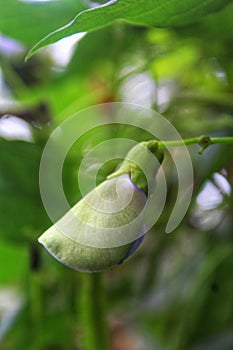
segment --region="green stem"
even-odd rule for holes
[[[105,313],[105,299],[103,277],[102,273],[89,274],[85,273],[82,277],[83,277],[82,282],[81,305],[80,304],[81,312],[81,319],[83,331],[83,336],[82,349],[85,350],[108,350],[107,329]]]
[[[164,149],[172,147],[196,144],[201,145],[201,150],[197,153],[202,154],[205,149],[209,146],[213,144],[229,144],[233,143],[233,137],[224,137],[212,138],[206,135],[201,135],[203,136],[187,139],[183,139],[171,141],[164,141],[152,140],[141,142],[137,144],[129,151],[119,169],[118,169],[107,177],[107,179],[111,179],[119,176],[125,174],[129,174],[132,182],[139,188],[143,190],[147,195],[148,187],[148,180],[142,170],[143,168],[145,170],[149,163],[150,169],[149,171],[153,178],[156,173],[157,173],[159,165],[163,160],[163,154]],[[154,164],[153,169],[151,167],[151,159],[149,155],[150,152],[156,156],[158,162]]]
[[[173,147],[186,145],[186,146],[194,144],[199,144],[202,148],[199,152],[199,154],[202,154],[205,149],[209,146],[215,144],[232,144],[233,142],[233,137],[210,137],[207,135],[201,135],[203,136],[188,139],[171,141],[153,141],[159,143],[159,147],[164,148],[169,147]]]
[[[221,137],[223,138],[219,137],[221,138],[211,138],[211,144],[229,144],[233,143],[233,137]]]

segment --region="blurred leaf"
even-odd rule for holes
[[[22,277],[22,275],[26,270],[28,263],[27,258],[28,260],[28,255],[26,249],[22,247],[21,246],[20,250],[18,246],[11,245],[1,240],[0,241],[0,267],[1,265],[0,274],[0,285],[2,285],[8,283],[12,283],[12,281],[15,281],[19,282]]]
[[[50,32],[54,30],[59,26],[64,25],[74,17],[76,13],[85,9],[83,1],[67,0],[46,2],[24,2],[17,0],[0,0],[0,33],[18,40],[27,45],[32,45]]]
[[[152,66],[152,70],[157,78],[171,78],[181,76],[185,74],[185,72],[189,72],[190,75],[190,70],[197,61],[199,57],[198,58],[198,53],[195,46],[187,45],[182,45],[181,47],[177,47],[176,50],[169,53],[155,60]]]
[[[203,2],[202,0],[197,1],[193,0],[182,2],[178,0],[165,0],[161,6],[161,1],[147,0],[113,0],[103,5],[93,9],[86,10],[78,14],[71,22],[48,35],[34,46],[27,56],[27,59],[33,55],[36,51],[42,47],[53,43],[63,38],[76,33],[88,31],[105,26],[117,19],[122,19],[131,23],[150,26],[165,27],[179,27],[199,20],[203,16],[212,12],[219,10],[232,1],[228,0],[222,0],[221,3],[217,0],[211,0]]]
[[[35,239],[34,234],[41,233],[48,223],[40,198],[39,189],[39,164],[41,153],[40,148],[34,144],[22,141],[6,141],[0,138],[0,190],[1,194],[0,199],[0,223],[1,221],[0,236],[7,240],[13,240],[14,242],[23,243],[26,241]]]

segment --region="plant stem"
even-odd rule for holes
[[[131,181],[138,187],[147,193],[148,187],[147,189],[148,184],[144,174],[141,170],[141,166],[143,169],[149,161],[145,153],[142,152],[142,149],[145,148],[151,151],[156,157],[160,164],[163,159],[163,150],[171,147],[182,146],[196,144],[201,145],[201,150],[197,153],[202,154],[205,149],[209,146],[213,144],[229,144],[233,143],[233,137],[224,137],[212,138],[206,135],[201,135],[203,136],[187,139],[183,139],[171,141],[164,141],[152,140],[140,142],[129,151],[125,159],[121,165],[116,171],[106,177],[109,179],[125,174],[130,174]],[[154,174],[159,169],[155,168]],[[140,168],[137,164],[140,163]]]
[[[207,143],[209,144],[207,145],[216,144],[229,144],[233,143],[233,137],[212,137],[214,138],[204,135],[203,136],[187,139],[182,140],[168,141],[160,141],[161,146],[169,147],[185,145],[198,144],[202,146]]]
[[[103,278],[103,274],[99,273],[92,274],[85,273],[83,276],[82,282],[81,305],[80,304],[81,311],[81,319],[83,330],[83,350],[108,350],[107,332],[107,328],[105,314],[105,299]]]
[[[233,137],[221,137],[217,138],[211,138],[211,144],[229,144],[233,143]]]
[[[201,146],[202,148],[199,152],[199,154],[203,154],[201,153],[209,146],[215,144],[233,144],[233,137],[210,137],[207,135],[203,135],[198,137],[187,139],[182,140],[166,141],[156,141],[156,140],[153,142],[158,142],[160,148],[172,147],[188,145],[197,144]],[[153,141],[148,141],[151,142]]]

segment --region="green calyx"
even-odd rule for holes
[[[148,183],[152,179],[154,179],[159,167],[163,160],[163,153],[160,141],[152,140],[151,141],[143,142],[139,143],[130,150],[126,156],[125,159],[118,170],[108,176],[107,179],[110,179],[125,174],[129,174],[131,180],[136,186],[142,190],[147,194],[148,192]]]

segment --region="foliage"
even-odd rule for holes
[[[28,56],[28,57],[37,50],[45,45],[53,43],[60,39],[78,32],[89,31],[106,25],[117,19],[122,19],[132,23],[146,25],[161,27],[175,27],[182,26],[191,22],[195,22],[199,17],[211,12],[216,11],[231,1],[228,0],[222,1],[221,4],[217,0],[205,1],[196,1],[190,0],[183,3],[176,0],[163,1],[161,5],[161,1],[147,0],[129,0],[125,1],[119,0],[114,0],[108,2],[105,4],[96,8],[86,10],[80,13],[67,25],[50,34],[35,47]]]
[[[165,235],[164,230],[175,199],[177,185],[173,177],[176,168],[166,164],[166,178],[168,186],[167,204],[160,219],[146,237],[138,252],[126,263],[105,273],[102,277],[83,274],[71,270],[52,259],[37,243],[37,238],[51,225],[40,199],[38,171],[41,155],[47,139],[56,126],[78,111],[95,104],[118,101],[135,102],[160,112],[172,123],[184,138],[207,134],[220,137],[232,135],[233,125],[232,113],[233,71],[232,49],[233,31],[232,25],[233,7],[231,1],[162,1],[143,1],[125,0],[111,1],[98,6],[88,1],[63,0],[31,3],[16,0],[0,1],[0,62],[1,66],[0,147],[0,345],[2,350],[93,349],[93,339],[101,334],[96,350],[113,349],[131,349],[196,350],[220,349],[230,350],[232,343],[233,304],[232,287],[232,194],[233,176],[232,159],[233,151],[231,145],[211,146],[200,156],[196,145],[189,147],[194,169],[195,185],[192,203],[183,221],[173,234]],[[64,165],[63,174],[64,189],[70,203],[74,204],[81,197],[77,184],[76,174],[83,156],[91,147],[108,138],[113,130],[96,128],[79,140],[70,151]],[[66,65],[61,65],[51,54],[51,46],[43,49],[25,63],[25,55],[35,45],[29,55],[41,48],[69,35],[85,31],[89,31],[74,48],[73,55]],[[2,132],[3,115],[14,114],[27,123],[32,140],[8,139]],[[120,127],[113,132],[118,136],[132,135],[141,142],[144,136],[137,130]],[[101,181],[117,164],[109,164],[99,175]],[[56,179],[50,179],[51,188],[55,187]],[[106,333],[109,335],[109,346],[104,341]],[[10,310],[1,305],[17,305]],[[7,49],[2,43],[7,37]],[[16,293],[12,299],[10,291]]]

